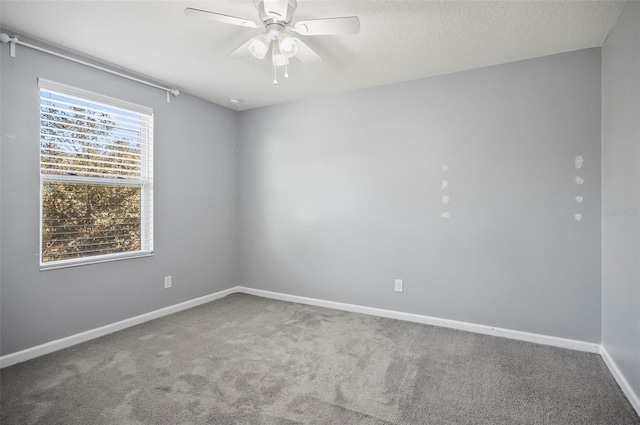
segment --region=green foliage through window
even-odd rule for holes
[[[82,258],[89,255],[100,255],[141,250],[140,205],[140,188],[136,187],[50,182],[44,182],[43,191],[43,262],[75,258]]]

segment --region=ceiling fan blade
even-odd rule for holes
[[[298,59],[305,64],[311,64],[320,62],[322,59],[319,55],[300,39],[294,37],[298,50],[294,57]]]
[[[252,28],[257,28],[258,26],[256,23],[250,20],[203,10],[192,8],[185,8],[183,13],[187,16],[206,19],[218,22]]]
[[[264,0],[264,5],[265,13],[270,17],[276,20],[280,21],[284,21],[287,16],[289,0]]]
[[[227,55],[228,58],[235,59],[242,59],[251,55],[250,54],[248,47],[252,39],[249,39],[249,40],[233,51]]]
[[[358,18],[354,16],[350,17],[344,17],[319,19],[300,21],[295,24],[293,28],[296,32],[302,35],[328,35],[351,34],[357,34],[360,29],[360,22]]]

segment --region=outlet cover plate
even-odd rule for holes
[[[399,279],[395,279],[395,281],[394,288],[395,292],[403,292],[403,280]]]

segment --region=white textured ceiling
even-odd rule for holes
[[[420,78],[592,47],[601,46],[624,6],[624,1],[359,1],[299,0],[293,20],[356,15],[361,19],[361,30],[359,35],[300,37],[323,57],[324,62],[308,66],[293,60],[289,70],[291,78],[272,86],[273,71],[268,60],[260,61],[251,57],[241,60],[228,59],[226,55],[261,31],[186,17],[183,13],[184,7],[194,7],[259,21],[253,0],[183,1],[2,1],[0,5],[0,25],[11,32],[49,42],[148,76],[184,91],[227,107],[231,96],[243,99],[240,110]]]

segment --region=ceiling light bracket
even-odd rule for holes
[[[239,111],[240,106],[242,101],[243,100],[235,97],[231,97],[229,100],[229,101],[234,108]]]

